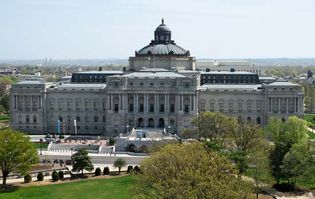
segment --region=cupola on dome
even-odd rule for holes
[[[172,40],[171,36],[171,31],[168,26],[164,23],[164,19],[162,19],[162,23],[155,29],[154,36],[154,40],[151,41],[151,43],[140,50],[136,52],[136,56],[141,56],[141,55],[145,56],[150,55],[169,55],[186,56],[190,56],[190,52],[181,47],[175,44],[174,40]]]

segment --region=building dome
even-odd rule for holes
[[[154,36],[154,40],[152,40],[150,44],[144,47],[140,50],[136,52],[136,56],[143,55],[141,56],[154,55],[167,55],[186,56],[190,56],[190,52],[181,47],[175,44],[175,43],[171,38],[171,31],[168,26],[164,23],[164,19],[162,19],[162,23],[155,29]]]
[[[175,44],[170,43],[168,44],[155,44],[151,45],[151,44],[146,46],[137,52],[138,55],[182,55],[189,56],[190,52],[181,47]]]

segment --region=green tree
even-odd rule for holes
[[[302,177],[305,172],[309,170],[315,162],[312,157],[309,149],[307,141],[303,141],[296,144],[295,144],[291,147],[290,151],[285,154],[283,161],[282,169],[284,174],[286,178],[290,184],[296,184],[297,180],[301,177]]]
[[[126,162],[123,158],[120,158],[116,159],[113,165],[114,167],[119,169],[119,175],[121,171],[122,166],[123,167],[126,166]]]
[[[139,198],[224,198],[250,198],[250,186],[248,183],[236,178],[237,171],[229,159],[215,152],[209,150],[209,148],[200,143],[191,143],[186,145],[182,144],[173,144],[167,145],[159,151],[154,153],[148,158],[142,161],[141,166],[141,172],[138,176],[137,180],[136,193]]]
[[[2,105],[5,111],[8,112],[9,110],[10,96],[7,94],[6,94],[0,97],[0,105]]]
[[[84,149],[79,149],[76,153],[72,155],[71,159],[73,168],[72,171],[81,171],[82,175],[84,170],[91,171],[95,168],[94,167],[91,161],[91,159],[88,155],[88,152]]]
[[[0,167],[2,171],[3,178],[2,185],[4,188],[6,185],[6,179],[10,172],[17,172],[22,174],[26,174],[26,172],[30,169],[32,165],[38,162],[38,155],[36,150],[34,146],[30,141],[29,137],[25,136],[23,133],[7,128],[0,130]]]
[[[205,139],[203,140],[208,140],[213,143],[223,143],[225,138],[230,130],[231,130],[231,123],[233,123],[232,119],[226,116],[221,113],[213,112],[204,112],[202,113],[192,120],[192,124],[197,128],[193,131],[187,131],[189,132],[191,137],[197,136],[195,137],[200,140]]]
[[[257,199],[258,199],[258,197],[262,187],[271,182],[272,178],[271,176],[270,165],[268,156],[270,148],[268,144],[269,143],[264,143],[264,145],[260,145],[260,147],[256,147],[249,155],[249,162],[253,167],[253,172],[251,176],[252,177]]]
[[[306,126],[306,122],[294,116],[289,118],[287,122],[282,122],[281,120],[274,118],[271,119],[265,131],[271,136],[271,138],[274,143],[274,147],[270,153],[270,160],[272,175],[279,185],[281,180],[287,181],[289,180],[288,176],[283,168],[283,161],[285,156],[290,150],[293,145],[298,143],[302,141],[302,140],[306,138],[306,134],[305,130]]]

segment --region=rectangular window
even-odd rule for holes
[[[219,110],[220,112],[224,112],[224,103],[219,103]]]
[[[98,102],[94,102],[93,104],[94,106],[94,110],[98,110]]]
[[[77,122],[80,122],[80,116],[77,116],[76,119]]]
[[[78,101],[76,101],[76,110],[79,111],[80,111],[80,102]]]
[[[184,111],[185,113],[189,113],[189,105],[185,104],[184,107]]]
[[[141,104],[139,106],[139,112],[144,112],[144,106],[145,105]]]
[[[133,104],[129,104],[129,112],[133,112],[134,108],[134,105]]]
[[[252,112],[252,103],[247,103],[247,112]]]
[[[85,101],[85,110],[88,110],[89,108],[89,102],[87,101]]]
[[[164,113],[164,104],[160,104],[160,112],[163,113]]]
[[[149,104],[149,112],[154,112],[154,104]]]
[[[243,110],[243,104],[242,103],[238,103],[238,112],[242,112]]]
[[[201,103],[200,106],[200,112],[205,112],[205,103]]]
[[[233,103],[229,103],[228,105],[228,109],[231,114],[233,111]]]
[[[118,104],[114,104],[114,112],[118,112],[119,110],[119,105]]]
[[[175,111],[175,104],[170,104],[170,112],[174,113]]]
[[[210,103],[210,112],[214,112],[215,110],[215,103]]]

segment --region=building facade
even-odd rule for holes
[[[270,117],[277,117],[285,120],[292,115],[303,116],[304,95],[300,85],[287,82],[272,82],[268,84],[260,82],[256,73],[242,72],[233,70],[227,71],[214,71],[202,72],[194,70],[194,58],[189,56],[189,51],[183,50],[177,51],[167,45],[176,45],[171,39],[171,33],[163,21],[161,25],[156,29],[153,43],[139,51],[130,63],[130,70],[124,71],[101,71],[77,72],[72,75],[71,83],[46,83],[39,81],[23,81],[12,85],[10,102],[11,124],[12,128],[34,134],[44,134],[61,132],[65,134],[87,134],[113,136],[128,132],[133,128],[168,128],[171,132],[179,134],[185,128],[192,128],[190,121],[200,113],[206,111],[219,112],[259,124],[265,125]],[[144,59],[155,59],[153,63],[140,62]],[[173,59],[178,60],[175,62],[169,61]]]

